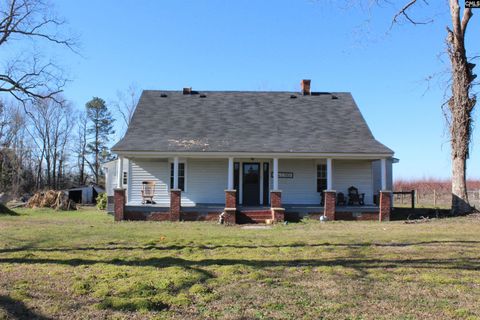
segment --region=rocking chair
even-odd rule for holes
[[[348,205],[364,205],[364,198],[365,194],[363,193],[359,194],[357,188],[353,186],[352,185],[349,189],[348,187]]]
[[[141,192],[142,198],[142,204],[155,204],[154,200],[153,199],[155,192],[155,186],[156,182],[154,181],[143,181],[142,184],[142,188]]]

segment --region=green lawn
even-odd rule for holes
[[[226,227],[204,222],[179,223],[139,222],[114,223],[111,216],[93,209],[66,213],[47,210],[19,210],[19,215],[0,215],[0,318],[79,319],[93,318],[114,319],[322,319],[480,319],[480,219],[472,217],[437,220],[419,224],[364,222],[332,222],[323,224],[316,221],[276,226],[268,230],[246,230],[239,227]]]

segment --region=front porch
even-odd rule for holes
[[[378,159],[288,158],[284,159],[274,158],[201,158],[173,157],[161,159],[143,159],[129,158],[128,172],[118,172],[118,178],[114,199],[116,220],[218,221],[221,214],[225,223],[229,224],[255,222],[268,222],[297,221],[305,217],[318,218],[323,215],[329,220],[388,220],[390,209],[390,193],[385,191],[387,184],[387,174],[386,159]],[[365,199],[362,205],[352,205],[339,202],[335,188],[344,196],[350,186],[357,186]],[[155,181],[157,188],[152,203],[142,204],[141,188],[143,181]],[[378,189],[376,193],[374,166],[376,160],[379,165]],[[120,156],[118,168],[123,168],[123,158]]]

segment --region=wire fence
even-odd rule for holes
[[[451,192],[440,191],[434,190],[412,190],[400,191],[394,192],[393,198],[394,206],[399,207],[410,207],[413,205],[416,207],[445,208],[449,208],[451,206],[452,196]],[[480,206],[480,190],[467,190],[468,197],[470,204],[478,209]]]

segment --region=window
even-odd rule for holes
[[[322,192],[327,189],[327,169],[325,164],[319,164],[321,165],[317,165],[317,192]]]
[[[126,171],[124,171],[123,174],[123,185],[127,185],[128,180],[128,176]]]
[[[178,189],[185,191],[185,164],[183,163],[179,163],[178,168]],[[171,167],[170,184],[170,188],[173,189],[174,184],[173,179],[174,181],[174,163],[171,163]]]

